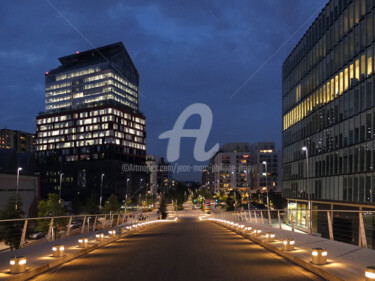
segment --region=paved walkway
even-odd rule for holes
[[[273,228],[265,225],[240,221],[234,221],[234,222],[248,226],[261,229],[263,234],[267,232],[273,232],[276,236],[276,241],[270,244],[279,249],[283,249],[282,238],[291,238],[295,239],[296,250],[288,253],[301,260],[311,263],[311,256],[312,248],[318,248],[316,247],[326,248],[328,252],[328,262],[326,265],[316,266],[344,280],[357,281],[364,280],[364,270],[367,266],[371,266],[375,265],[375,251],[367,248],[361,248],[357,246],[314,236],[310,236],[306,234]],[[261,242],[266,243],[266,239],[263,235],[259,238]],[[215,218],[215,215],[210,216]]]
[[[121,239],[102,248],[67,263],[49,272],[36,277],[32,280],[37,281],[52,280],[56,281],[77,280],[82,281],[111,280],[115,281],[130,280],[152,280],[157,281],[176,280],[181,281],[204,280],[255,280],[259,281],[268,280],[288,281],[299,280],[322,280],[322,279],[276,255],[230,231],[214,224],[200,221],[196,218],[179,218],[177,223],[160,224],[145,230],[125,239]]]

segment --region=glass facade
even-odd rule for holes
[[[283,120],[283,195],[289,198],[307,198],[308,187],[307,174],[309,175],[312,199],[361,203],[375,203],[375,89],[374,64],[375,0],[331,0],[323,10],[283,64],[283,102],[282,106]],[[301,148],[306,146],[309,154],[309,174],[306,170],[306,153]]]
[[[62,72],[55,75],[47,73],[46,76],[55,76],[50,77],[46,80],[45,107],[46,112],[55,111],[61,109],[70,109],[80,107],[91,104],[97,104],[102,102],[113,101],[126,106],[135,110],[138,110],[138,87],[132,83],[123,78],[110,68],[109,63],[102,63],[77,70]]]
[[[67,201],[79,200],[84,201],[90,196],[97,196],[101,186],[105,197],[113,193],[122,198],[124,194],[124,183],[128,183],[129,192],[139,188],[138,184],[142,181],[147,184],[145,172],[136,172],[123,170],[123,165],[136,165],[145,166],[146,152],[146,121],[144,116],[139,110],[138,97],[139,75],[122,42],[109,45],[59,58],[61,65],[57,68],[45,73],[45,113],[40,113],[37,117],[36,156],[38,173],[40,177],[41,197],[46,198],[51,193],[61,190],[63,199]]]
[[[45,73],[45,109],[47,113],[56,112],[68,109],[74,109],[111,103],[115,103],[137,111],[139,107],[138,102],[138,97],[139,75],[130,57],[122,43],[117,43],[87,51],[81,53],[79,52],[65,57],[59,58],[61,65],[57,68],[49,71]]]
[[[112,107],[98,107],[85,110],[49,115],[42,115],[37,118],[37,132],[36,151],[43,156],[41,152],[51,150],[61,149],[62,151],[59,162],[66,161],[72,161],[96,159],[100,159],[104,148],[100,149],[100,146],[112,144],[121,146],[124,153],[139,154],[138,150],[143,151],[145,156],[146,145],[145,144],[145,117],[136,115],[133,113]],[[95,151],[86,148],[93,145]],[[85,153],[85,150],[89,151],[97,153]]]

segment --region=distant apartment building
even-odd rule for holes
[[[267,188],[276,192],[281,192],[280,165],[280,152],[275,151],[275,143],[271,142],[260,142],[255,144],[243,143],[228,143],[222,146],[220,150],[211,158],[209,165],[202,175],[207,179],[212,190],[217,191],[222,191],[237,190],[243,192],[253,193],[260,192],[265,192]],[[267,174],[266,172],[267,165]]]
[[[0,129],[0,149],[15,149],[17,153],[18,152],[32,152],[34,148],[33,146],[35,139],[35,135],[30,133],[4,128],[5,129]]]
[[[59,58],[60,66],[45,73],[45,113],[37,115],[37,128],[36,149],[38,169],[41,180],[41,193],[43,198],[52,192],[58,192],[61,185],[62,197],[65,201],[70,201],[77,197],[86,198],[91,194],[99,195],[102,179],[104,184],[102,190],[104,198],[114,192],[122,199],[128,187],[130,192],[137,190],[148,181],[146,172],[133,171],[127,168],[131,165],[145,165],[146,157],[145,129],[146,121],[144,116],[139,110],[139,74],[123,44],[116,43],[99,48],[73,54]]]
[[[262,192],[267,188],[277,193],[281,193],[281,151],[275,151],[275,142],[258,142],[260,143],[250,144],[250,163],[252,167],[251,175],[250,192],[254,193],[258,191]]]
[[[150,193],[154,195],[171,185],[172,178],[171,175],[171,164],[165,161],[164,162],[164,158],[152,155],[148,155],[146,158],[146,164],[148,169],[149,175],[149,187]]]
[[[250,152],[248,143],[227,143],[221,147],[221,149],[211,158],[208,170],[210,174],[210,187],[215,191],[227,191],[232,189],[237,190],[246,191],[250,185],[250,174],[251,170],[250,165]]]
[[[208,187],[210,184],[210,174],[209,167],[205,167],[205,169],[204,167],[202,171],[201,186],[204,187]]]

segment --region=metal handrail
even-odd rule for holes
[[[129,213],[111,213],[113,214],[107,213],[109,214],[90,214],[74,215],[58,216],[40,217],[30,217],[15,219],[10,219],[0,220],[0,224],[2,222],[19,221],[30,220],[51,219],[55,219],[80,217],[96,216],[117,215],[125,215]],[[141,211],[135,211],[128,214],[134,213],[138,213]]]

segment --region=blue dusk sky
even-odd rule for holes
[[[120,41],[124,43],[140,74],[140,108],[147,118],[147,153],[165,157],[168,141],[157,139],[160,134],[172,128],[180,113],[192,103],[205,103],[211,108],[213,115],[213,124],[206,146],[207,151],[216,143],[239,142],[275,141],[277,148],[281,149],[281,128],[282,64],[327,2],[319,0],[246,0],[217,1],[207,0],[165,1],[138,0],[120,1],[78,0],[72,1],[42,0],[6,0],[0,2],[0,95],[1,101],[0,126],[35,133],[35,119],[38,112],[44,111],[44,72],[59,66],[58,57]],[[180,159],[173,164],[202,165],[207,163],[195,161],[193,155],[194,139],[182,139]],[[175,176],[180,179],[200,180],[200,173],[182,173]],[[199,128],[200,116],[192,116],[185,128]]]

